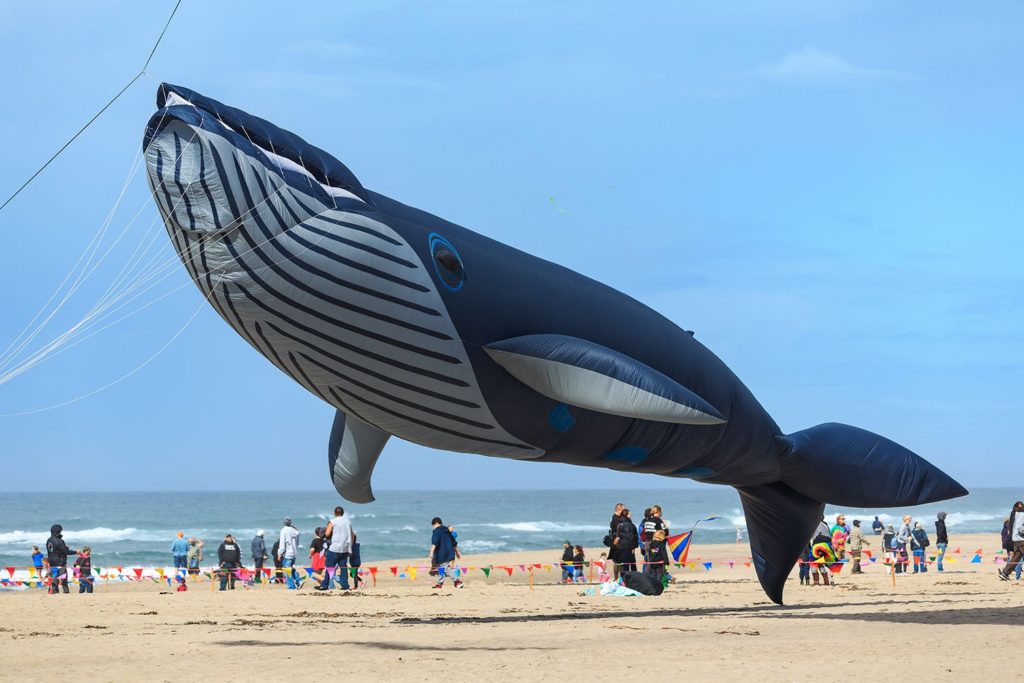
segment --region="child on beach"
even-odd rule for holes
[[[607,570],[607,553],[601,553],[598,565],[598,581],[601,583],[605,583],[611,580],[611,578]]]
[[[585,582],[585,579],[583,570],[585,561],[585,557],[583,547],[579,545],[574,546],[573,565],[573,581],[577,583],[581,583]]]
[[[74,564],[79,576],[79,593],[93,593],[93,581],[91,563],[91,547],[87,546],[80,551],[79,555]]]

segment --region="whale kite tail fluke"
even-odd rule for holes
[[[785,581],[822,517],[825,503],[855,507],[883,507],[918,505],[967,495],[968,490],[923,458],[893,441],[863,429],[836,423],[828,423],[778,438],[782,471],[781,481],[765,485],[738,487],[748,529],[754,565],[761,585],[771,599],[781,605]]]
[[[784,585],[794,565],[805,549],[815,528],[822,518],[824,503],[808,498],[781,482],[763,485],[736,487],[740,495],[749,537],[753,564],[762,587],[770,599],[781,605]]]

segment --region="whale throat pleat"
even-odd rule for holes
[[[562,335],[539,334],[523,336],[492,343],[484,347],[489,356],[514,377],[542,395],[574,406],[614,415],[655,421],[685,424],[711,425],[725,422],[723,416],[705,400],[676,381],[629,356],[585,340]]]

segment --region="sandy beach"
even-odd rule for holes
[[[999,654],[999,643],[1019,620],[1024,597],[1023,586],[996,578],[998,536],[965,534],[952,540],[965,556],[947,564],[945,572],[897,577],[895,587],[881,566],[868,566],[862,576],[839,575],[836,587],[799,586],[795,570],[786,589],[786,606],[775,606],[764,596],[750,567],[745,566],[747,545],[695,545],[689,560],[711,561],[714,565],[676,572],[679,580],[660,597],[616,598],[585,594],[585,586],[557,585],[558,571],[537,571],[532,591],[527,573],[494,570],[487,579],[479,569],[471,572],[463,589],[432,590],[430,578],[420,574],[415,582],[392,577],[387,567],[423,563],[422,557],[378,563],[378,585],[356,593],[318,594],[307,587],[292,592],[278,586],[211,593],[208,582],[194,583],[187,593],[174,593],[155,583],[113,585],[92,595],[47,596],[40,591],[0,594],[0,678],[6,680],[73,675],[105,680],[176,680],[215,676],[220,680],[321,675],[329,671],[358,680],[490,679],[531,674],[606,680],[657,669],[697,680],[806,680],[840,676],[875,677],[890,672],[895,657],[901,670],[939,680],[981,680],[1005,675],[1007,658]],[[466,556],[463,563],[478,566],[555,562],[559,551]],[[969,554],[982,548],[984,562],[972,565]]]

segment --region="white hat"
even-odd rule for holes
[[[264,536],[264,531],[263,529],[259,529],[256,533],[257,536]]]

